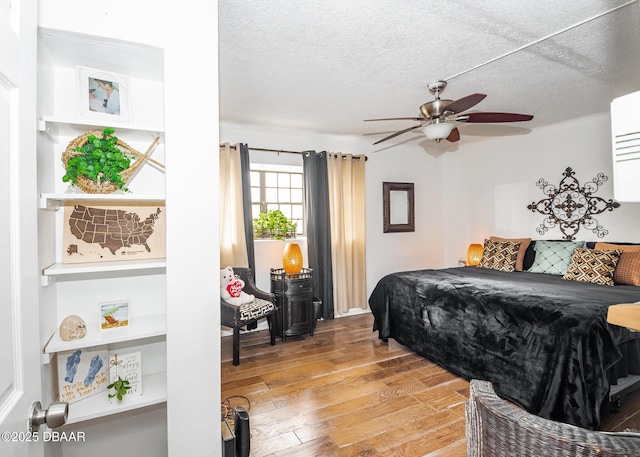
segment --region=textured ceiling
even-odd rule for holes
[[[488,96],[471,110],[534,114],[533,121],[514,124],[458,125],[462,138],[459,144],[489,135],[512,135],[526,133],[529,129],[608,111],[612,98],[640,89],[640,8],[637,1],[619,0],[539,1],[512,0],[436,2],[424,0],[316,0],[312,2],[295,0],[219,0],[219,48],[220,120],[242,124],[299,129],[324,133],[366,135],[373,142],[392,132],[414,125],[413,121],[362,122],[369,118],[417,116],[420,105],[434,98],[426,89],[429,82],[445,78],[449,84],[442,98],[454,100],[478,91]],[[386,147],[406,141],[418,141],[414,131],[383,143]]]

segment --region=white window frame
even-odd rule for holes
[[[267,163],[252,163],[250,165],[250,172],[260,172],[260,198],[259,205],[261,213],[266,213],[271,206],[276,205],[289,205],[301,207],[301,218],[291,218],[292,221],[297,223],[297,227],[296,236],[303,236],[305,224],[304,218],[305,214],[304,199],[304,184],[303,167],[300,165],[286,165]],[[266,201],[266,187],[265,172],[282,173],[300,175],[302,183],[301,191],[302,193],[302,199],[301,203],[296,203],[280,201]],[[253,190],[252,192],[252,219],[256,217],[253,211],[253,207],[256,203],[253,198]],[[251,186],[252,190],[256,187],[252,181]],[[289,185],[288,189],[298,189],[297,187],[293,188]],[[276,187],[280,190],[280,185]]]

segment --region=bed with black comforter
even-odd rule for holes
[[[640,334],[606,323],[607,307],[612,304],[640,301],[640,287],[624,285],[606,286],[566,280],[556,275],[526,272],[507,272],[475,267],[459,267],[450,269],[410,271],[390,274],[381,279],[370,296],[369,303],[375,318],[374,328],[383,340],[391,338],[464,378],[491,381],[497,393],[539,416],[592,429],[598,429],[604,411],[608,410],[608,395],[614,366],[622,359],[621,347],[637,347]]]

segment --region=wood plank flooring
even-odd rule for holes
[[[243,406],[249,410],[251,433],[251,456],[256,457],[312,456],[440,456],[454,457],[466,455],[464,408],[469,392],[469,383],[391,340],[387,343],[382,342],[372,330],[373,318],[369,313],[318,322],[314,336],[289,337],[285,343],[278,338],[274,347],[269,345],[269,332],[265,330],[241,335],[240,366],[234,367],[231,361],[231,336],[222,338],[221,397],[234,406]],[[620,412],[610,416],[602,426],[607,430],[621,430],[627,427],[640,428],[640,393],[628,398]]]

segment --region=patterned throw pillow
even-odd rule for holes
[[[536,273],[543,273],[559,275],[564,275],[571,261],[574,249],[586,247],[584,241],[575,242],[571,241],[555,241],[537,240],[535,246],[535,256],[534,263],[528,271]]]
[[[516,262],[521,242],[509,241],[485,240],[484,245],[483,255],[478,267],[508,272],[513,272],[515,269]]]
[[[517,271],[523,271],[523,262],[526,251],[531,242],[532,238],[503,238],[495,236],[491,236],[489,240],[500,241],[512,241],[517,242],[517,241],[521,242],[518,255],[516,262],[515,269]]]
[[[569,266],[563,278],[569,280],[614,286],[614,282],[613,278],[622,250],[600,250],[581,248],[576,248],[573,255]]]
[[[608,249],[618,249],[623,251],[614,273],[614,283],[640,286],[640,245],[619,245],[601,242],[597,242],[594,248],[599,250]]]

